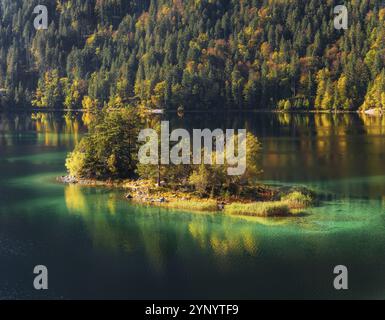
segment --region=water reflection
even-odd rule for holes
[[[68,113],[67,114],[59,113],[41,113],[30,114],[26,113],[16,114],[0,114],[0,144],[4,146],[12,146],[22,143],[21,139],[28,140],[29,145],[32,141],[36,145],[48,147],[63,147],[72,148],[74,144],[79,140],[81,135],[86,132],[86,126],[82,123],[81,115]]]
[[[231,254],[242,254],[247,253],[251,255],[256,255],[258,251],[258,242],[253,225],[242,224],[241,230],[235,234],[233,229],[234,221],[225,218],[221,220],[220,226],[208,223],[208,220],[213,220],[213,217],[202,215],[198,215],[189,221],[188,228],[189,232],[193,238],[202,249],[211,250],[216,256],[225,256]]]
[[[214,257],[221,258],[231,255],[246,255],[257,256],[259,244],[254,224],[232,218],[209,214],[192,214],[163,210],[156,208],[130,205],[123,198],[123,194],[109,190],[97,189],[72,185],[67,185],[64,190],[65,202],[68,212],[72,215],[77,215],[81,217],[87,231],[95,246],[117,252],[121,251],[130,252],[137,250],[145,251],[149,260],[155,269],[161,270],[169,255],[176,254],[180,243],[190,239],[190,245],[204,250],[211,253]],[[136,247],[136,244],[143,244],[143,247]],[[170,248],[175,248],[171,252]]]

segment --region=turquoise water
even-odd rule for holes
[[[361,118],[355,115],[327,116],[308,115],[284,117],[280,115],[249,114],[242,116],[230,115],[221,119],[216,115],[187,115],[182,119],[172,117],[174,127],[194,127],[198,122],[212,128],[221,127],[246,127],[259,136],[263,146],[261,164],[264,169],[262,179],[269,183],[307,186],[325,195],[325,200],[302,217],[283,219],[250,219],[227,217],[217,214],[192,213],[131,205],[124,199],[122,191],[105,188],[66,186],[56,183],[55,178],[65,173],[64,158],[85,130],[78,118],[65,118],[59,114],[32,119],[30,115],[1,115],[0,122],[0,299],[44,298],[67,299],[103,298],[136,299],[253,299],[282,298],[384,298],[385,294],[385,122],[380,118]],[[49,273],[49,291],[40,292],[33,290],[33,267],[39,264],[47,265]],[[341,292],[333,289],[333,268],[340,264],[347,265],[349,272],[349,290]]]

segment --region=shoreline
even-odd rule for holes
[[[104,181],[89,179],[78,179],[68,176],[61,176],[56,179],[58,182],[69,185],[75,185],[93,187],[106,187],[124,190],[124,198],[136,204],[163,208],[166,209],[175,209],[190,212],[215,212],[227,215],[243,217],[266,217],[264,218],[302,216],[306,214],[305,210],[311,207],[314,203],[315,196],[313,192],[303,187],[295,186],[290,187],[286,186],[272,186],[261,184],[249,187],[254,194],[253,197],[230,196],[226,197],[209,197],[199,196],[193,192],[186,186],[168,186],[162,182],[160,186],[149,180],[108,180]]]
[[[182,112],[186,114],[201,113],[215,113],[219,112],[224,113],[246,113],[277,114],[362,114],[372,116],[380,116],[385,115],[385,111],[375,112],[371,109],[367,110],[285,110],[263,109],[198,109],[196,110],[185,110]],[[75,113],[84,113],[88,111],[84,109],[45,109],[43,108],[39,109],[35,108],[23,109],[25,108],[16,109],[0,108],[1,113],[66,113],[72,112]],[[162,109],[162,114],[173,113],[171,114],[178,113],[178,110],[172,110]],[[159,113],[153,113],[155,115]]]

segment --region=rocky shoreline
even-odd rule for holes
[[[232,206],[237,205],[244,208],[248,208],[252,205],[274,209],[270,211],[277,213],[265,216],[289,216],[291,212],[290,209],[297,209],[295,204],[282,203],[281,199],[291,194],[299,194],[305,197],[315,198],[315,194],[303,187],[272,187],[260,185],[254,187],[255,197],[251,198],[229,197],[204,198],[197,195],[190,189],[186,186],[167,186],[165,182],[161,182],[159,186],[148,180],[128,180],[112,181],[114,180],[101,181],[86,179],[80,179],[70,176],[62,176],[57,178],[58,182],[66,184],[101,187],[118,188],[124,190],[124,198],[129,201],[145,205],[160,206],[166,208],[181,209],[189,211],[211,211],[224,212]],[[248,216],[248,211],[243,214]],[[255,210],[260,210],[260,207]]]
[[[125,190],[124,198],[130,201],[147,204],[164,204],[177,201],[198,201],[202,199],[192,195],[190,191],[186,188],[183,190],[175,190],[167,189],[166,183],[162,181],[160,185],[154,184],[150,181],[146,180],[133,180],[113,181],[109,180],[105,181],[101,181],[86,179],[79,179],[78,178],[66,175],[68,176],[61,176],[56,179],[60,183],[72,185],[92,186],[111,187],[121,188]],[[224,209],[226,202],[218,199],[217,204],[217,210],[220,211]]]

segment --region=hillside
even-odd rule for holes
[[[347,1],[349,12],[349,30],[335,30],[333,24],[333,9],[340,1],[292,0],[142,0],[138,1],[110,0],[72,0],[66,1],[0,0],[0,88],[1,106],[11,108],[30,107],[75,109],[84,108],[90,110],[108,104],[118,107],[140,104],[152,108],[162,107],[172,109],[182,105],[187,109],[235,108],[244,109],[334,109],[355,110],[360,108],[385,107],[385,11],[380,0]],[[38,3],[47,5],[49,12],[49,29],[36,31],[33,26],[33,9]]]

